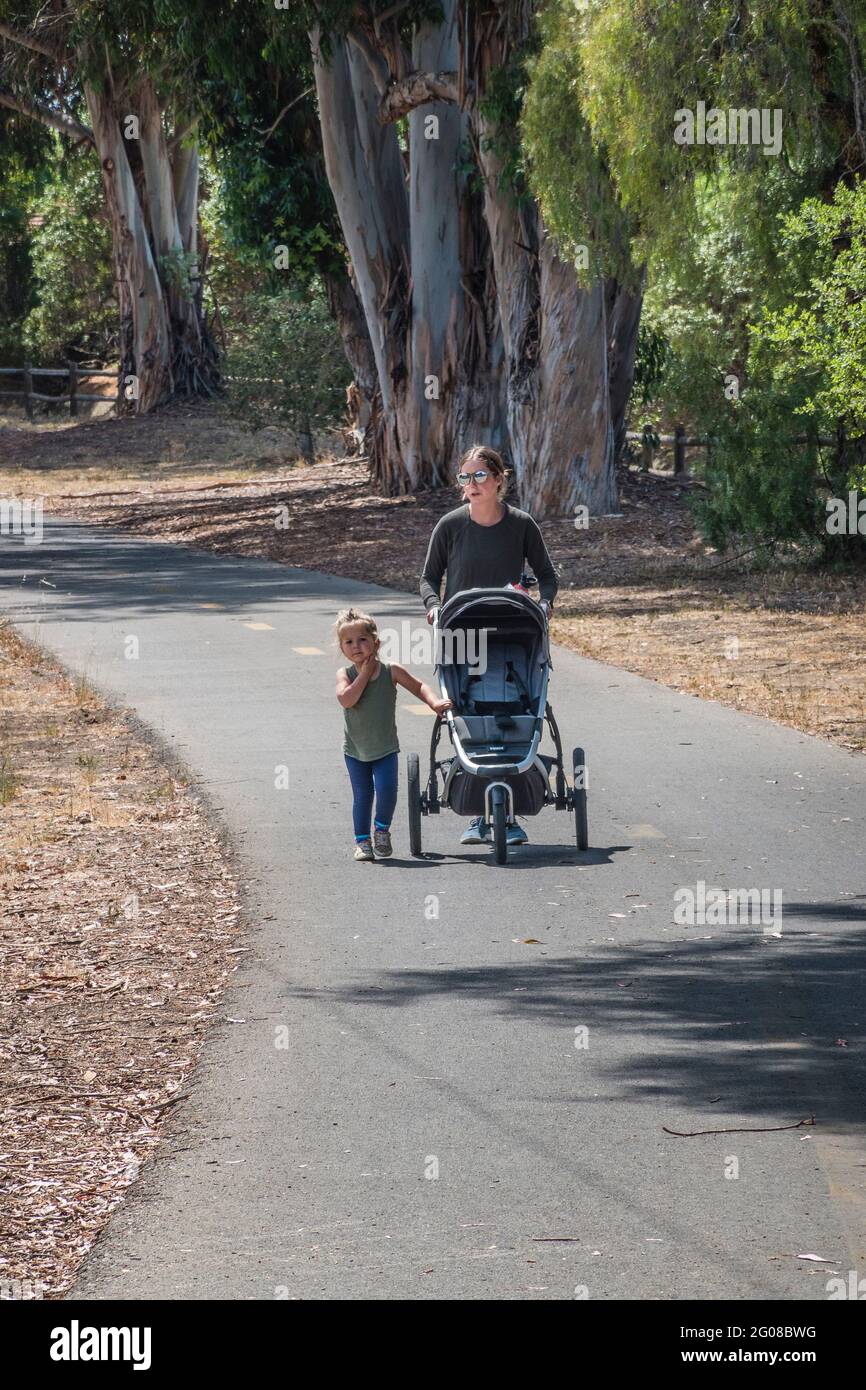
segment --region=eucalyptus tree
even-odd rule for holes
[[[717,441],[706,476],[710,491],[705,515],[714,541],[737,531],[789,537],[805,533],[817,515],[815,478],[824,467],[834,487],[861,485],[866,473],[866,420],[855,362],[862,339],[863,174],[866,169],[866,5],[857,0],[637,0],[547,0],[542,25],[543,39],[524,104],[523,129],[532,182],[548,224],[565,248],[588,240],[614,275],[623,255],[646,268],[645,321],[673,346],[666,375],[667,401]],[[598,184],[598,158],[610,175],[606,186]]]
[[[461,448],[477,440],[502,446],[514,467],[521,501],[539,516],[569,512],[580,502],[599,514],[616,506],[615,459],[632,373],[640,296],[634,277],[591,274],[581,282],[573,259],[556,244],[526,183],[519,127],[527,63],[537,42],[535,4],[527,0],[406,0],[396,3],[278,1],[271,19],[274,55],[307,31],[316,89],[318,122],[325,165],[376,369],[369,447],[375,478],[388,493],[440,484],[451,475]]]
[[[175,394],[211,392],[218,381],[218,356],[203,307],[198,219],[199,159],[195,133],[194,74],[181,66],[179,50],[173,44],[173,25],[163,26],[158,8],[143,0],[112,4],[66,0],[0,0],[0,104],[21,116],[41,122],[79,144],[92,146],[98,159],[111,233],[120,321],[120,366],[127,408],[144,412]]]

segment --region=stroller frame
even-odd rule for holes
[[[445,634],[468,630],[492,632],[503,643],[498,658],[502,671],[493,673],[492,683],[505,691],[510,684],[520,693],[517,700],[474,701],[469,694],[471,682],[484,679],[465,662],[437,661],[436,669],[442,696],[452,700],[452,708],[436,718],[431,737],[426,783],[422,791],[418,754],[407,755],[409,810],[410,851],[421,854],[421,817],[439,814],[443,805],[461,815],[481,815],[492,827],[495,862],[507,862],[507,825],[516,814],[533,815],[545,806],[574,812],[577,849],[588,849],[585,756],[581,747],[573,750],[573,784],[566,777],[560,732],[547,695],[551,663],[546,612],[524,591],[511,588],[480,588],[457,593],[443,605],[433,629],[436,655],[440,655]],[[504,659],[510,637],[508,623],[513,617],[518,623],[511,641],[524,649],[526,679],[517,669],[519,662]],[[453,756],[437,757],[443,728],[447,726]],[[552,755],[539,752],[546,723],[556,752]],[[508,757],[508,742],[515,727],[519,751]],[[495,623],[485,629],[481,621],[487,609]],[[463,686],[458,688],[458,672],[464,670]],[[492,725],[498,730],[491,739]]]

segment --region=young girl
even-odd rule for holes
[[[375,853],[381,857],[391,856],[390,826],[397,800],[399,745],[395,717],[397,684],[405,688],[439,714],[451,707],[451,700],[438,698],[432,690],[397,663],[385,664],[378,659],[380,640],[375,620],[362,611],[350,607],[339,614],[334,627],[340,650],[352,663],[337,672],[336,696],[345,713],[343,750],[352,786],[356,860],[372,861]],[[373,844],[370,837],[374,792],[376,801]]]

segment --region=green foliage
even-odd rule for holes
[[[793,383],[788,391],[775,390],[771,384],[755,380],[738,403],[730,402],[727,413],[719,415],[704,476],[707,492],[695,502],[696,518],[706,538],[722,549],[743,538],[752,543],[767,543],[773,548],[804,539],[822,540],[824,509],[816,487],[821,458],[814,431],[805,431],[795,412],[803,396]],[[806,446],[799,441],[804,432],[812,435]]]
[[[585,79],[582,47],[589,19],[571,0],[552,0],[543,11],[539,22],[540,46],[528,64],[529,82],[520,118],[522,142],[529,168],[529,182],[563,254],[575,261],[584,284],[602,275],[614,274],[624,283],[635,285],[639,277],[630,249],[637,228],[624,213],[611,172],[604,143],[595,136],[585,112]],[[585,247],[588,264],[583,270],[581,248]]]
[[[689,420],[699,432],[712,433],[727,410],[726,379],[735,378],[740,387],[746,380],[749,353],[749,325],[767,298],[781,293],[782,268],[777,237],[772,235],[781,214],[775,211],[774,200],[785,208],[792,191],[777,185],[768,190],[764,208],[768,225],[757,238],[749,225],[749,209],[743,207],[744,185],[733,171],[722,171],[715,180],[701,179],[694,190],[698,217],[692,236],[683,242],[676,257],[652,256],[641,333],[661,336],[669,346],[654,381],[654,400],[662,403],[668,420]],[[641,377],[636,373],[636,390],[640,392]]]
[[[19,366],[23,360],[22,328],[25,317],[35,303],[31,257],[31,231],[28,221],[32,206],[48,179],[48,161],[52,147],[52,140],[46,128],[0,107],[0,365]]]
[[[321,293],[299,297],[297,290],[287,289],[276,295],[254,294],[244,305],[246,321],[242,326],[229,322],[229,347],[226,370],[229,377],[261,378],[265,380],[230,381],[229,404],[231,410],[255,426],[282,422],[294,429],[324,429],[337,423],[345,411],[346,391],[351,379],[340,337]]]
[[[193,277],[198,267],[198,255],[191,253],[186,253],[177,248],[161,255],[158,259],[158,267],[161,281],[169,289],[177,291],[185,298],[192,298],[195,289]]]
[[[536,49],[534,37],[512,53],[508,62],[489,73],[479,105],[480,112],[489,127],[489,133],[482,138],[483,149],[492,151],[501,162],[499,181],[501,188],[509,190],[518,203],[533,199],[526,178],[524,150],[520,132],[520,121],[526,94],[528,66]]]
[[[210,137],[210,164],[214,181],[221,240],[239,261],[269,278],[281,275],[274,267],[274,247],[287,246],[289,263],[296,280],[309,282],[322,272],[342,269],[344,262],[336,214],[317,147],[310,149],[309,124],[315,117],[309,94],[305,99],[306,114],[295,113],[294,121],[284,122],[266,143],[251,127],[263,123],[269,107],[250,105],[245,114],[246,130],[223,126]]]
[[[839,120],[851,95],[843,39],[824,26],[814,0],[753,0],[747,7],[738,0],[707,0],[698,7],[690,0],[605,0],[592,6],[582,39],[583,106],[595,138],[606,145],[620,198],[652,245],[674,248],[696,221],[696,194],[702,181],[734,169],[753,199],[777,172],[773,166],[780,163],[799,178],[831,168],[840,154]],[[678,110],[696,110],[699,101],[725,109],[766,108],[783,112],[783,154],[769,158],[759,144],[677,145],[673,136]]]
[[[23,322],[22,347],[33,360],[54,364],[71,358],[105,360],[113,353],[117,330],[117,307],[114,295],[110,230],[104,213],[99,164],[89,151],[66,157],[58,150],[50,166],[51,180],[44,192],[30,204],[31,217],[41,221],[33,227],[30,251],[36,303]]]
[[[809,199],[782,223],[780,238],[785,257],[789,297],[780,309],[766,308],[752,330],[752,359],[779,384],[802,381],[807,393],[797,408],[797,415],[822,432],[843,430],[848,437],[858,438],[866,434],[866,183],[859,182],[853,187],[837,186],[832,203]]]
[[[643,320],[639,328],[635,366],[632,400],[645,407],[658,401],[669,370],[672,357],[671,344],[662,331]]]
[[[862,542],[842,545],[826,533],[824,502],[815,485],[823,479],[833,497],[866,488],[866,183],[837,186],[832,203],[809,198],[798,211],[781,218],[779,239],[782,252],[781,280],[759,307],[748,331],[749,381],[740,401],[719,412],[715,427],[717,442],[706,476],[709,492],[700,512],[704,528],[717,544],[729,543],[737,534],[791,541],[810,537],[820,539],[825,549],[862,550]]]
[[[720,546],[743,536],[782,544],[810,537],[826,542],[819,479],[825,472],[834,489],[863,486],[866,427],[866,259],[862,192],[853,184],[866,159],[861,117],[866,47],[866,8],[849,0],[749,0],[585,0],[547,0],[541,17],[542,49],[534,64],[522,119],[532,184],[551,230],[571,253],[588,244],[591,272],[629,278],[629,265],[646,267],[646,288],[633,403],[653,410],[656,423],[681,420],[713,440],[700,514],[706,533]],[[782,151],[767,155],[761,143],[679,144],[673,137],[685,111],[697,112],[698,102],[725,110],[782,112]],[[819,446],[819,435],[834,438],[833,446]]]

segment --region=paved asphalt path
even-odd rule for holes
[[[549,810],[527,823],[532,842],[498,868],[487,849],[458,846],[462,822],[449,813],[423,821],[427,859],[407,856],[405,752],[426,749],[431,724],[400,691],[401,782],[393,860],[369,865],[351,861],[351,818],[329,627],[345,601],[367,604],[384,625],[423,624],[419,598],[335,577],[53,522],[40,546],[0,540],[2,610],[104,692],[130,706],[187,762],[235,840],[247,877],[252,950],[223,1011],[243,1024],[215,1023],[187,1101],[175,1112],[161,1157],[146,1170],[85,1265],[74,1298],[468,1298],[825,1299],[828,1277],[866,1268],[866,1150],[863,1145],[866,759],[555,648],[551,696],[567,748],[582,741],[589,755],[591,852],[576,854],[569,814]],[[674,892],[698,884],[783,891],[781,936],[768,936],[759,924],[676,926]],[[677,1138],[663,1131],[786,1126],[813,1114],[814,1128]],[[137,635],[141,658],[125,660],[124,639]],[[289,766],[289,790],[275,789],[276,765]]]

